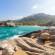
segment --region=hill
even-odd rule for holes
[[[27,23],[40,24],[45,24],[49,22],[54,22],[55,24],[55,15],[50,15],[42,13],[37,13],[39,14],[35,14],[30,16],[25,17],[18,22],[22,22]]]
[[[50,15],[42,13],[38,13],[38,14],[31,15],[23,18],[19,20],[10,20],[4,21],[0,21],[0,24],[2,22],[3,23],[12,22],[16,24],[17,25],[54,25],[55,27],[55,15]]]

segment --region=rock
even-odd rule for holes
[[[9,50],[6,49],[2,50],[2,55],[12,55],[7,51]]]
[[[40,37],[43,39],[47,40],[46,41],[50,39],[50,34],[45,32],[46,33],[41,33]]]
[[[18,38],[5,41],[1,42],[0,43],[0,47],[1,45],[0,50],[0,54],[3,55],[43,55],[48,54],[46,55],[51,54],[49,55],[54,54],[55,54],[55,47],[54,47],[50,45],[51,41],[50,43],[46,43],[43,45],[40,44],[36,41],[39,39],[35,38],[23,37],[18,37]],[[46,34],[47,33],[43,34],[46,35]],[[53,44],[55,44],[54,42]],[[49,37],[49,34],[48,35]]]
[[[0,47],[0,55],[10,55],[7,49]]]
[[[19,46],[24,50],[29,51],[33,52],[31,51],[38,52],[43,52],[43,50],[41,50],[38,48],[32,47],[25,42],[27,41],[25,41],[21,38],[14,40],[16,41],[18,46]]]
[[[8,22],[7,21],[6,26],[14,27],[15,25],[15,23],[9,22],[11,23]]]
[[[29,36],[31,36],[31,38],[36,38],[40,36],[40,33],[33,33]]]

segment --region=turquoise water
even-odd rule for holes
[[[43,29],[47,29],[47,27],[43,27],[33,26],[18,26],[16,27],[0,27],[0,40],[4,40],[8,38],[9,40],[9,38],[14,36],[17,35],[21,35],[34,31],[42,30]]]

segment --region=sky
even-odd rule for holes
[[[0,0],[0,21],[3,20],[9,20],[22,19],[20,18],[24,17],[35,14],[40,13],[44,13],[52,15],[55,15],[55,0]]]

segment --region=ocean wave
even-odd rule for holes
[[[7,38],[8,39],[14,39],[19,37],[20,36],[22,35],[15,35]]]

